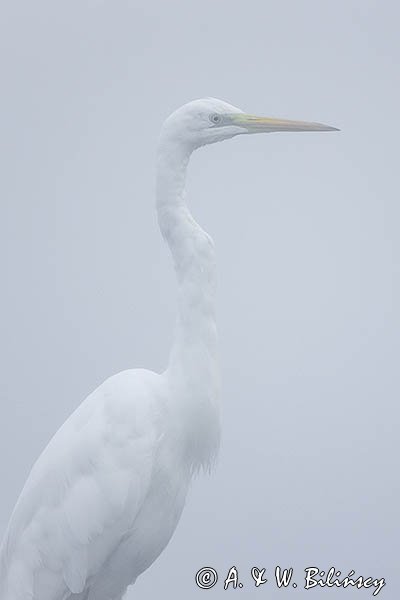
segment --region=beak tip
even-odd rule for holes
[[[326,131],[340,131],[340,129],[332,126],[326,125],[321,125],[321,130]]]

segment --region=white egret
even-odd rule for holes
[[[211,465],[218,451],[220,433],[218,403],[217,342],[214,312],[215,281],[213,241],[193,219],[186,205],[184,194],[186,169],[192,152],[201,146],[248,133],[286,131],[327,131],[335,128],[319,124],[251,116],[222,101],[209,98],[188,103],[173,113],[163,124],[158,149],[156,200],[159,226],[172,254],[179,287],[179,304],[176,334],[167,370],[161,374],[139,369],[124,371],[108,379],[87,397],[57,432],[33,467],[14,510],[2,544],[0,571],[0,596],[2,600],[120,600],[137,577],[152,564],[168,543],[178,523],[191,479],[196,472]]]

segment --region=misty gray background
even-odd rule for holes
[[[372,590],[302,590],[304,568],[314,566],[388,579],[380,598],[398,597],[399,507],[399,232],[399,5],[396,1],[339,0],[267,1],[72,1],[1,1],[1,313],[0,536],[32,464],[61,423],[89,392],[114,372],[139,365],[159,371],[165,367],[174,324],[175,283],[169,257],[158,232],[154,209],[154,155],[160,123],[176,107],[196,97],[217,96],[251,113],[324,122],[342,128],[341,133],[248,136],[203,149],[193,157],[188,180],[188,201],[196,218],[216,241],[219,271],[218,317],[223,388],[223,444],[218,468],[213,476],[195,482],[177,533],[159,560],[142,576],[128,598],[219,598],[229,594],[239,598],[276,597],[273,583],[255,590],[248,574],[251,567],[293,566],[299,588],[279,591],[284,598],[372,598]],[[245,588],[224,593],[220,583],[208,593],[195,587],[194,574],[204,565],[216,567],[222,580],[231,565],[237,565]]]

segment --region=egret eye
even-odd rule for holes
[[[213,114],[210,116],[210,120],[213,124],[217,124],[221,123],[222,119],[221,115],[217,114]]]

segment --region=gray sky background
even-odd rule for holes
[[[157,230],[154,209],[154,152],[161,122],[174,108],[196,97],[217,96],[252,113],[324,122],[342,128],[341,134],[286,134],[245,137],[204,149],[193,156],[188,183],[188,200],[196,218],[216,241],[219,269],[218,317],[223,388],[223,445],[217,473],[195,482],[179,528],[163,556],[140,579],[128,598],[219,598],[226,593],[242,599],[275,596],[273,584],[255,590],[249,578],[250,567],[294,566],[299,589],[278,592],[283,598],[372,598],[371,590],[302,590],[303,568],[314,566],[388,579],[380,598],[398,598],[399,480],[399,184],[399,4],[390,0],[217,1],[110,1],[70,2],[2,0],[0,29],[1,93],[1,311],[0,536],[32,464],[55,431],[81,400],[105,378],[128,367],[164,368],[172,335],[175,307],[175,283],[169,257]],[[204,565],[218,568],[222,580],[230,565],[238,566],[245,588],[224,593],[220,584],[208,592],[195,588],[194,573]]]

